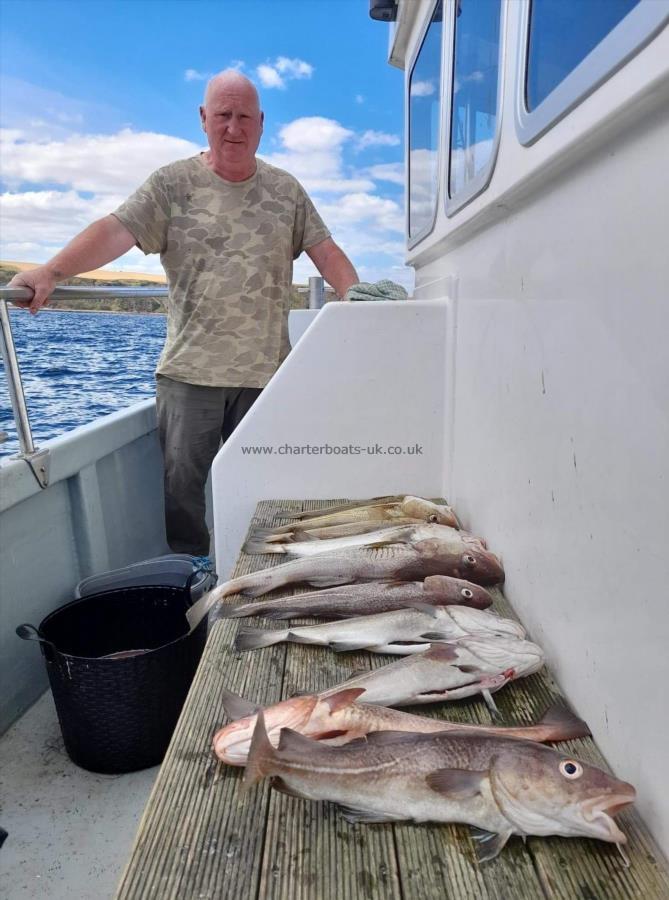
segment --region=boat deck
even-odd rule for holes
[[[318,647],[286,643],[241,655],[231,648],[240,620],[215,621],[201,664],[147,806],[117,896],[121,900],[152,898],[271,898],[311,900],[370,898],[473,898],[507,900],[518,898],[649,900],[669,896],[669,877],[662,858],[636,812],[627,810],[618,820],[628,837],[629,870],[613,845],[594,840],[553,838],[512,839],[496,861],[477,865],[469,829],[463,826],[390,824],[372,826],[347,824],[332,804],[308,802],[271,790],[267,780],[243,794],[241,790],[242,769],[223,766],[211,756],[212,735],[227,721],[220,698],[223,687],[266,706],[301,691],[321,691],[350,676],[355,670],[387,664],[388,658],[362,652],[340,654]],[[560,693],[547,670],[510,684],[495,696],[505,724],[534,722]],[[490,716],[482,700],[419,707],[422,713],[457,721],[490,722]],[[274,525],[277,508],[308,509],[324,502],[268,501],[258,505],[253,525]],[[570,754],[606,765],[591,739],[566,742]],[[240,555],[235,575],[277,563],[281,557]],[[501,592],[495,590],[495,607],[501,614],[514,616]],[[280,623],[256,620],[254,625],[280,628]]]

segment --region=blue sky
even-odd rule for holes
[[[2,0],[1,94],[3,223],[0,255],[5,259],[43,262],[90,221],[113,210],[155,167],[196,152],[204,146],[197,111],[207,76],[228,67],[238,67],[259,85],[266,123],[259,154],[294,173],[305,185],[334,235],[354,261],[364,281],[387,277],[412,285],[412,272],[403,266],[403,73],[387,64],[388,25],[370,20],[367,0],[66,0]],[[139,271],[159,271],[159,259],[133,251],[111,267]],[[302,281],[314,271],[305,256],[296,265],[295,280]]]

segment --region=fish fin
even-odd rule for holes
[[[286,640],[287,635],[287,631],[280,631],[264,630],[249,628],[240,628],[235,638],[234,645],[235,651],[240,651],[253,650],[269,646]]]
[[[345,652],[359,650],[368,648],[370,645],[369,641],[331,641],[329,647],[336,652]]]
[[[489,689],[484,688],[481,692],[483,698],[490,711],[494,718],[500,719],[502,717]]]
[[[227,717],[233,720],[244,718],[256,714],[261,707],[237,695],[230,691],[223,689],[220,693],[224,710]]]
[[[292,533],[292,536],[290,542],[302,542],[317,541],[321,539],[308,530],[297,530]]]
[[[286,728],[282,728],[280,732],[278,748],[278,752],[287,751],[294,751],[313,753],[315,741],[307,737],[292,729]]]
[[[377,539],[376,541],[364,545],[364,549],[377,549],[387,547],[395,544],[402,543],[407,543],[396,536],[393,537],[384,539]]]
[[[551,740],[567,740],[590,736],[591,733],[587,723],[574,714],[563,701],[558,700],[547,709],[537,724],[553,728],[556,734]]]
[[[344,585],[350,582],[349,578],[345,576],[320,576],[322,577],[314,576],[304,580],[309,584],[316,587],[326,587]]]
[[[433,644],[429,649],[425,651],[425,657],[438,661],[443,661],[445,662],[457,660],[458,656],[456,647],[448,643]]]
[[[464,799],[473,797],[480,793],[481,784],[488,775],[483,771],[475,771],[453,768],[443,768],[430,773],[426,778],[427,785],[436,792],[452,797]]]
[[[490,832],[480,829],[472,829],[472,836],[477,845],[476,848],[476,856],[479,863],[487,862],[497,857],[508,841],[513,832],[502,832],[498,833]]]
[[[365,692],[365,688],[347,688],[325,698],[324,701],[328,706],[331,713],[349,705]]]
[[[285,554],[286,552],[283,543],[268,543],[262,540],[255,540],[252,538],[245,542],[242,549],[244,553],[248,555],[267,554]]]
[[[428,614],[434,618],[438,618],[438,613],[437,608],[430,604],[418,601],[415,602],[410,605],[415,609],[423,613]]]
[[[344,736],[349,732],[346,730],[335,730],[328,731],[312,735],[312,739],[319,741],[326,741],[340,737]]]
[[[301,616],[306,616],[306,611],[297,609],[292,609],[282,608],[265,612],[261,610],[258,611],[262,617],[272,620],[283,620],[300,617]]]
[[[274,512],[274,519],[280,518],[295,519],[303,518],[305,516],[311,515],[311,513],[306,513],[299,511],[287,509],[280,509]]]
[[[339,808],[342,815],[350,824],[378,824],[406,820],[407,817],[392,814],[361,809],[348,806],[339,805]]]
[[[382,746],[400,743],[414,743],[421,736],[413,732],[400,731],[394,730],[384,730],[380,731],[372,731],[367,734],[364,739],[369,745]]]
[[[245,609],[246,604],[240,606],[230,603],[225,604],[221,604],[217,613],[218,618],[226,619],[243,617],[247,615],[252,615],[252,613],[247,613]]]
[[[310,800],[312,798],[287,784],[284,779],[278,776],[272,776],[270,783],[272,788],[277,791],[296,798]]]
[[[242,783],[242,789],[245,791],[271,773],[276,756],[276,752],[270,742],[266,730],[263,711],[261,709],[258,713],[255,727],[253,733]]]

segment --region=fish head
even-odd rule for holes
[[[457,643],[471,654],[481,671],[487,674],[505,673],[508,681],[529,675],[539,670],[543,666],[544,658],[542,649],[537,645],[529,641],[507,636],[503,637],[476,635],[458,639]]]
[[[626,843],[626,837],[614,820],[615,815],[635,801],[636,793],[633,786],[614,777],[596,766],[573,758],[555,749],[524,741],[506,740],[491,762],[490,781],[494,797],[502,812],[521,834],[577,836],[591,837],[618,844]]]
[[[492,612],[487,612],[463,606],[454,606],[440,610],[441,615],[448,617],[467,633],[484,633],[506,636],[521,639],[525,637],[525,630],[522,625],[510,619],[502,617]]]
[[[503,567],[496,555],[482,547],[470,546],[461,554],[459,565],[459,574],[467,579],[482,585],[493,585],[503,582],[505,576]]]
[[[264,710],[265,725],[269,739],[274,747],[278,746],[281,728],[289,728],[296,731],[304,730],[318,701],[317,695],[302,695],[276,704]],[[232,722],[218,731],[213,738],[213,749],[215,754],[221,761],[231,765],[245,765],[248,755],[254,730],[257,722],[257,715],[253,714]]]
[[[440,575],[435,575],[426,577],[423,583],[423,589],[427,599],[440,600],[442,604],[464,605],[478,609],[485,609],[492,605],[493,597],[482,587],[466,580]]]
[[[401,504],[401,511],[405,516],[422,520],[428,523],[444,525],[458,529],[457,519],[452,509],[446,505],[438,504],[432,502],[415,496],[406,496]]]

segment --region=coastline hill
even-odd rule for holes
[[[50,301],[50,308],[69,310],[95,310],[130,313],[148,313],[165,314],[164,302],[159,298],[134,298],[113,297],[102,299],[72,299]],[[98,269],[61,282],[64,285],[107,287],[121,286],[130,287],[152,287],[158,284],[166,284],[165,276],[145,273],[137,273]],[[0,262],[0,284],[7,284],[16,273],[34,268],[39,264],[5,260]],[[303,288],[299,291],[297,286],[293,284],[292,291],[291,309],[304,308],[308,305],[308,297]]]

